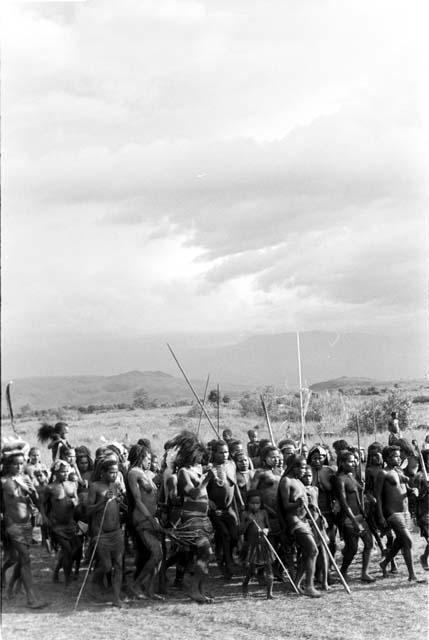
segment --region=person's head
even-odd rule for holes
[[[307,444],[305,443],[303,443],[301,447],[301,455],[307,457],[309,452],[309,448]]]
[[[55,423],[54,430],[54,432],[61,438],[66,438],[67,435],[69,431],[69,427],[67,423],[62,421]]]
[[[214,464],[223,464],[228,460],[229,456],[229,451],[227,443],[223,440],[218,440],[213,443],[212,453]]]
[[[151,461],[151,454],[149,449],[143,445],[135,444],[130,449],[128,456],[128,461],[131,468],[141,468],[145,470],[149,469]]]
[[[234,459],[238,452],[243,452],[243,445],[241,441],[237,440],[233,439],[235,440],[231,440],[226,444],[228,444],[229,452],[231,458]]]
[[[388,466],[392,468],[395,467],[400,466],[401,462],[400,447],[395,445],[391,445],[393,446],[388,446],[384,448],[382,453],[383,459]]]
[[[100,473],[103,480],[108,484],[114,483],[117,478],[119,470],[117,461],[112,458],[106,458],[101,464]]]
[[[253,429],[251,429],[247,431],[247,434],[250,442],[252,443],[256,443],[258,439],[258,433]]]
[[[137,442],[138,445],[143,446],[150,451],[151,451],[151,443],[149,439],[147,438],[140,438]]]
[[[414,451],[412,446],[410,442],[406,439],[404,438],[399,438],[395,443],[395,445],[399,447],[401,459],[402,461],[409,457],[414,455]]]
[[[222,431],[222,438],[227,444],[233,437],[233,435],[231,429],[227,428]]]
[[[15,454],[8,455],[3,458],[3,473],[9,475],[15,476],[20,475],[23,471],[25,460],[24,453],[16,452]]]
[[[66,481],[70,472],[70,468],[69,464],[65,461],[59,459],[52,464],[51,470],[52,476],[56,481],[61,483]]]
[[[308,463],[301,479],[301,480],[305,486],[311,486],[312,482],[312,471],[311,467]]]
[[[356,470],[358,461],[355,454],[353,451],[347,450],[342,450],[338,455],[337,460],[338,472],[342,472],[347,474],[352,473]]]
[[[252,513],[255,513],[261,509],[262,505],[262,500],[261,495],[258,491],[254,490],[249,490],[246,496],[246,510]]]
[[[285,467],[290,459],[296,453],[296,449],[294,441],[290,439],[282,439],[279,444],[279,449],[283,457],[283,463]]]
[[[271,441],[268,439],[267,439],[264,438],[259,441],[258,450],[258,455],[262,461],[263,457],[264,451],[267,446],[271,446]]]
[[[78,469],[81,474],[85,473],[90,470],[91,470],[91,466],[89,457],[84,454],[82,454],[76,457],[76,464]]]
[[[327,453],[325,449],[319,445],[314,445],[310,450],[308,454],[307,459],[308,464],[316,470],[321,469],[322,466],[327,464]]]
[[[156,454],[152,454],[151,456],[151,460],[150,469],[153,473],[158,473],[158,472],[160,469],[159,460],[157,455]]]
[[[267,446],[264,450],[263,454],[262,463],[262,467],[269,469],[273,469],[277,467],[279,458],[281,458],[281,454],[277,447],[273,446]]]
[[[248,457],[242,452],[241,452],[236,455],[235,459],[236,467],[239,472],[245,472],[249,470],[249,466],[250,466]]]
[[[201,464],[205,456],[207,456],[207,450],[194,432],[184,430],[166,443],[165,447],[167,454],[167,463],[170,469],[178,469]]]
[[[72,448],[68,448],[64,447],[61,453],[63,453],[62,454],[61,458],[66,461],[69,465],[73,466],[76,461],[76,454],[74,449]]]
[[[306,457],[296,454],[289,457],[285,471],[285,474],[290,477],[298,479],[302,479],[307,466]]]
[[[349,446],[349,445],[346,440],[342,439],[338,440],[337,440],[332,443],[332,447],[334,448],[335,454],[338,456],[340,452],[348,450]]]
[[[40,451],[41,450],[36,447],[32,447],[29,451],[28,458],[29,463],[33,465],[40,463],[41,457]]]

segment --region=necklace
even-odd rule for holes
[[[224,465],[215,465],[212,469],[213,473],[215,477],[215,481],[218,486],[224,486],[226,481],[227,476],[226,473]]]

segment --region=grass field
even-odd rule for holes
[[[39,546],[33,548],[33,567],[38,594],[50,603],[48,608],[38,612],[27,611],[23,595],[12,603],[3,600],[2,628],[4,640],[21,640],[29,636],[36,640],[68,640],[72,637],[94,640],[112,637],[119,640],[156,639],[267,640],[294,639],[317,640],[322,637],[331,640],[389,640],[395,637],[405,640],[422,640],[428,636],[427,602],[428,584],[409,585],[404,563],[401,557],[399,577],[382,579],[378,564],[380,556],[378,551],[374,551],[371,569],[378,581],[372,586],[359,583],[360,552],[351,570],[351,596],[347,595],[339,583],[335,583],[324,597],[317,601],[293,595],[285,584],[275,583],[275,601],[266,601],[263,588],[251,583],[248,600],[242,598],[240,588],[241,579],[239,575],[230,582],[223,582],[215,566],[211,566],[210,589],[216,601],[213,605],[196,605],[183,593],[171,589],[165,603],[155,604],[132,600],[123,611],[88,603],[84,596],[75,614],[73,607],[82,578],[66,591],[63,585],[53,585],[51,581],[53,559]],[[126,436],[131,444],[141,437],[150,437],[156,452],[162,453],[164,441],[184,428],[197,429],[198,418],[187,418],[189,407],[164,409],[123,411],[87,416],[72,413],[66,417],[71,427],[69,439],[74,445],[85,444],[93,450],[105,440],[123,440]],[[268,434],[260,419],[241,417],[237,411],[227,408],[221,415],[220,428],[230,427],[235,435],[247,442],[246,431],[259,422],[261,438]],[[17,421],[17,431],[31,444],[35,444],[38,421]],[[428,579],[417,560],[423,549],[423,539],[414,533],[414,554],[419,578]],[[204,420],[201,425],[201,435],[206,440],[215,436]],[[276,440],[285,436],[285,427],[272,423]],[[319,439],[314,433],[315,425],[309,424],[308,431],[310,443]],[[417,437],[420,442],[426,433],[418,431],[404,434],[408,438]],[[374,433],[362,437],[362,447],[374,440]],[[50,453],[42,446],[42,458],[49,463]],[[6,422],[3,426],[3,437],[11,433],[10,426]],[[378,434],[377,439],[386,442],[387,436]],[[351,443],[356,443],[356,437],[346,436]]]

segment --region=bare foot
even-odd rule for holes
[[[118,608],[123,608],[125,605],[125,603],[118,599],[119,600],[115,600],[112,602],[112,606]]]
[[[424,555],[421,555],[419,559],[422,567],[425,571],[429,571],[428,557]]]
[[[376,581],[377,580],[368,574],[362,574],[361,577],[361,582],[366,583],[372,583]]]
[[[386,564],[385,560],[384,560],[380,562],[379,565],[382,572],[382,576],[383,578],[387,578],[387,573]]]
[[[30,609],[40,609],[45,607],[49,605],[48,604],[47,602],[35,601],[30,603],[29,602],[26,606]]]
[[[318,598],[322,596],[322,594],[313,587],[307,587],[301,592],[305,595],[312,598]]]

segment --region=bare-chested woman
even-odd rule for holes
[[[135,578],[134,583],[130,587],[131,591],[140,598],[144,596],[139,590],[142,584],[145,589],[145,596],[151,599],[164,599],[161,595],[157,593],[159,574],[163,556],[161,539],[162,528],[156,516],[158,506],[157,501],[158,490],[153,481],[150,470],[151,458],[151,452],[145,446],[136,444],[131,448],[128,458],[130,465],[127,476],[127,483],[133,500],[132,523],[136,533],[150,554],[142,569]]]
[[[297,545],[301,549],[304,568],[306,586],[302,593],[308,596],[315,598],[323,595],[314,588],[314,579],[318,549],[311,529],[306,519],[306,512],[304,504],[308,507],[308,499],[306,491],[301,479],[306,471],[306,457],[295,455],[288,460],[288,464],[280,481],[278,489],[278,504],[284,525],[288,533],[293,536]]]
[[[9,567],[16,563],[14,570],[14,580],[21,579],[26,593],[28,608],[37,609],[47,605],[38,599],[34,589],[31,568],[30,550],[32,542],[32,526],[31,522],[32,506],[37,503],[38,498],[37,493],[29,477],[23,474],[25,459],[21,444],[17,447],[2,451],[3,472],[1,480],[1,504],[10,556]],[[8,595],[13,594],[12,589]],[[3,566],[2,573],[6,570]]]
[[[208,565],[211,553],[210,539],[213,533],[212,527],[208,514],[207,475],[203,475],[202,460],[206,451],[195,435],[185,431],[172,441],[172,446],[177,446],[178,450],[176,461],[176,465],[178,469],[177,480],[177,489],[178,495],[182,500],[182,509],[180,521],[171,534],[187,553],[188,557],[186,568],[192,574],[191,585],[189,596],[198,603],[211,603],[213,599],[205,593],[205,584],[208,574]]]
[[[340,514],[341,528],[345,545],[343,551],[343,560],[341,568],[341,572],[345,580],[347,580],[347,571],[357,552],[359,538],[363,540],[364,546],[362,557],[361,582],[370,583],[376,580],[368,574],[370,557],[373,546],[372,534],[365,519],[362,505],[359,496],[362,487],[355,476],[356,466],[356,458],[352,452],[344,452],[338,455],[338,470],[336,488],[341,509]]]
[[[50,527],[53,536],[59,547],[59,551],[53,576],[53,582],[59,582],[59,569],[63,568],[66,586],[70,585],[73,561],[81,552],[81,543],[76,533],[76,525],[74,516],[78,501],[75,483],[67,480],[70,470],[69,464],[59,458],[52,466],[53,481],[44,488],[41,504],[41,512],[44,523]]]
[[[377,475],[376,494],[377,506],[380,525],[385,529],[389,525],[395,534],[395,538],[380,566],[384,577],[386,577],[386,568],[388,564],[397,554],[401,549],[408,571],[408,581],[413,582],[417,581],[414,569],[412,553],[412,541],[409,530],[410,524],[410,515],[408,510],[407,487],[408,478],[404,474],[400,467],[401,461],[400,448],[394,445],[383,448],[383,458],[387,467]]]
[[[116,481],[118,474],[118,464],[114,459],[108,458],[99,463],[94,481],[90,484],[87,505],[87,511],[90,518],[90,531],[97,546],[97,562],[94,574],[94,584],[102,590],[104,577],[112,571],[113,605],[119,607],[123,606],[120,596],[120,592],[122,580],[122,568],[124,549],[124,538],[120,520],[120,507],[123,497],[121,490]]]

